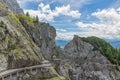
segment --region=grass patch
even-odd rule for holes
[[[58,77],[52,77],[54,78],[46,79],[33,79],[36,80],[70,80],[70,79],[66,77],[65,79],[62,79]]]
[[[36,20],[28,16],[21,14],[18,15],[19,20],[27,20],[32,23],[36,22]]]

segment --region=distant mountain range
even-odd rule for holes
[[[119,48],[120,46],[120,39],[104,39],[114,47]],[[61,48],[65,48],[63,47],[71,40],[56,40],[57,46],[58,44]]]
[[[64,46],[71,40],[56,40],[56,44],[62,48],[64,48]]]
[[[114,47],[115,47],[119,48],[120,46],[120,39],[107,39],[105,40],[109,43]]]

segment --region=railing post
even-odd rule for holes
[[[44,72],[47,71],[47,68],[44,68],[44,66],[47,67],[49,66],[45,65],[47,66],[43,65],[35,65],[37,66],[32,66],[25,68],[16,69],[15,71],[14,68],[12,72],[11,70],[7,75],[8,75],[10,76],[7,76],[7,78],[6,77],[6,74],[3,73],[3,76],[2,74],[0,79],[3,80],[7,79],[8,78],[9,78],[9,80],[12,80],[14,78],[14,74],[13,74],[14,72],[16,77],[20,77],[25,73],[30,71],[31,74],[36,74],[40,72]],[[8,69],[8,71],[9,71],[9,70]]]
[[[17,73],[17,78],[19,76],[19,72],[17,71],[16,75]]]
[[[24,73],[26,73],[27,72],[25,68]]]
[[[10,80],[12,80],[12,74],[10,72]]]
[[[3,75],[2,80],[5,80]]]
[[[32,75],[32,69],[31,67],[30,72]]]
[[[35,72],[37,73],[37,68],[35,68]]]

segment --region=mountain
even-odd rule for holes
[[[65,47],[62,49],[57,45],[55,39],[56,35],[56,31],[55,28],[48,23],[40,22],[39,23],[38,19],[34,19],[29,16],[24,14],[22,10],[20,8],[16,0],[0,0],[0,78],[2,77],[2,80],[5,78],[5,80],[36,80],[34,79],[43,80],[120,80],[120,67],[119,69],[120,62],[119,60],[120,54],[119,55],[120,50],[118,49],[114,49],[110,44],[103,40],[99,38],[95,37],[82,38],[76,35],[74,36],[73,40],[69,41],[70,42],[65,41]],[[1,76],[1,75],[7,73],[11,72],[11,75],[7,75]],[[16,71],[17,69],[18,71],[16,74],[11,71]],[[64,41],[58,41],[57,43],[62,42],[64,43]]]
[[[56,44],[60,46],[61,48],[65,48],[63,47],[71,40],[56,40]]]
[[[106,41],[110,43],[113,47],[118,48],[120,47],[120,40],[118,39],[105,39]]]
[[[0,2],[1,2],[5,5],[6,5],[7,8],[11,10],[14,14],[18,14],[22,13],[23,15],[23,11],[19,6],[16,0],[0,0]]]
[[[27,66],[33,65],[34,64],[39,63],[39,62],[42,58],[41,54],[40,53],[41,53],[39,48],[32,40],[29,36],[24,27],[20,22],[16,16],[10,11],[9,12],[9,8],[0,2],[0,55],[4,58],[1,58],[4,63],[1,62],[0,65],[1,63],[0,67],[2,71],[2,67],[4,71],[4,69],[17,68]],[[13,7],[14,9],[14,6]],[[39,54],[39,57],[38,55]]]
[[[106,56],[103,54],[102,54],[100,50],[96,48],[100,48],[101,45],[103,49],[105,47],[103,46],[102,45],[102,44],[106,46],[112,47],[110,45],[103,40],[96,37],[81,38],[75,35],[73,39],[74,40],[72,40],[65,46],[64,51],[64,59],[66,59],[61,62],[60,70],[61,74],[65,75],[69,75],[71,79],[72,80],[119,80],[120,78],[120,73],[116,67],[118,67],[114,65],[107,59],[108,55]],[[94,44],[94,45],[92,44],[93,42]],[[97,44],[96,42],[97,40]],[[65,72],[66,70],[66,74]]]
[[[120,40],[118,39],[103,39],[106,41],[111,44],[114,48],[119,48],[120,46]],[[60,46],[61,48],[65,48],[63,47],[71,40],[56,40],[56,44]]]
[[[56,55],[58,58],[58,52],[62,52],[60,48],[56,46],[55,42],[56,30],[51,26],[47,23],[43,23],[36,21],[38,20],[33,19],[28,16],[24,15],[18,4],[16,0],[1,0],[0,3],[0,72],[13,69],[17,69],[21,68],[28,67],[36,65],[47,65],[43,63],[47,59],[51,60],[53,55]],[[57,72],[55,72],[54,66],[51,65],[48,69],[48,67],[44,67],[45,70],[47,70],[47,74],[45,71],[40,71],[42,72],[42,76],[39,72],[40,78],[49,78],[56,77],[58,76]],[[18,77],[23,80],[27,80],[23,78],[25,77],[24,76],[25,74],[30,76],[26,79],[29,80],[36,76],[34,76],[30,74],[26,73],[25,73],[23,76],[19,75],[12,79],[10,80],[18,80]],[[11,79],[6,79],[9,80]],[[57,52],[57,55],[56,54]]]

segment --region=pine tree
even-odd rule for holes
[[[39,17],[37,15],[35,18],[36,23],[37,22],[39,22]]]
[[[26,16],[30,17],[29,12],[28,13],[27,11]]]

